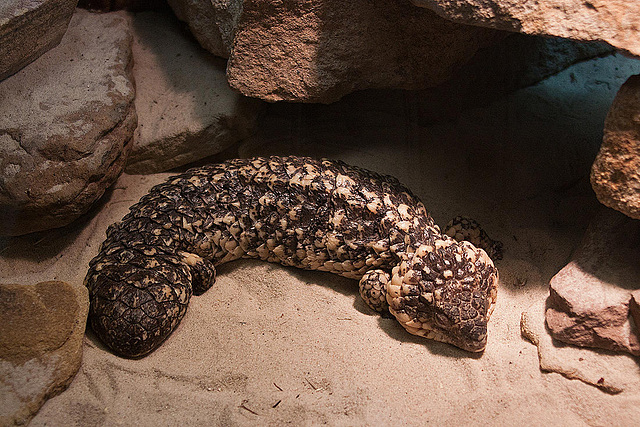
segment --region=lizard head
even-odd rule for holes
[[[400,263],[393,268],[391,281],[387,286],[387,300],[390,311],[396,318],[410,333],[449,343],[468,351],[479,352],[485,349],[487,337],[487,324],[496,300],[497,292],[498,273],[491,260],[484,251],[465,241],[459,243],[446,237],[436,241],[431,245],[421,245],[414,252],[402,254]]]

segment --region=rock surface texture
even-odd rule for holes
[[[640,357],[640,340],[638,335],[637,307],[630,308],[638,301],[632,301],[632,291],[635,299],[638,295],[640,271],[638,260],[640,256],[640,222],[631,219],[615,211],[607,209],[596,216],[590,225],[580,246],[573,256],[571,262],[552,278],[550,284],[550,295],[547,303],[546,322],[552,336],[560,341],[581,346],[594,347],[617,351],[624,351]]]
[[[78,0],[3,0],[0,4],[0,81],[16,72],[58,44],[64,35]]]
[[[275,2],[263,0],[246,0],[239,20],[227,71],[227,75],[231,86],[248,96],[260,98],[268,101],[333,102],[350,92],[360,89],[390,87],[409,89],[432,87],[448,79],[453,71],[468,61],[478,49],[504,37],[501,32],[456,24],[439,17],[430,11],[414,7],[407,1],[290,0]]]
[[[228,59],[232,49],[234,36],[238,20],[242,11],[242,0],[212,0],[208,1],[196,0],[167,0],[179,19],[188,23],[190,30],[202,46],[213,54]]]
[[[638,20],[640,13],[640,2],[633,0],[584,1],[580,0],[469,0],[465,1],[453,0],[412,0],[413,4],[433,10],[438,14],[455,22],[531,34],[562,37],[580,40],[598,40],[605,41],[619,49],[627,51],[636,56],[640,56],[640,42]]]
[[[603,142],[592,168],[591,175],[592,186],[600,202],[633,218],[640,219],[640,75],[636,75],[629,78],[625,84],[621,87],[609,111],[605,124]]]
[[[245,97],[230,89],[225,76],[225,61],[215,57],[204,50],[185,33],[171,14],[146,12],[135,15],[134,21],[134,40],[133,49],[135,60],[133,71],[136,83],[136,108],[139,123],[126,169],[128,173],[152,173],[171,169],[218,153],[251,134],[261,102]]]
[[[21,425],[27,423],[47,399],[63,391],[71,382],[80,366],[82,357],[82,346],[89,304],[87,288],[80,285],[74,286],[58,281],[54,282],[42,282],[32,286],[14,284],[0,285],[0,402],[0,425]]]
[[[4,220],[0,223],[0,235],[17,235],[66,225],[88,210],[121,173],[136,124],[136,116],[133,102],[134,89],[130,74],[131,42],[130,24],[127,16],[119,13],[95,14],[79,10],[75,15],[61,44],[18,73],[0,83],[0,215]]]

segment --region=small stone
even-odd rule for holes
[[[603,141],[599,152],[594,162],[591,173],[591,180],[592,186],[600,202],[627,215],[632,218],[640,219],[640,74],[629,78],[621,87],[606,117]]]
[[[0,425],[19,425],[28,423],[46,400],[62,392],[72,381],[81,364],[82,354],[82,345],[89,305],[88,290],[82,285],[72,285],[58,281],[40,282],[33,286],[13,284],[0,285],[0,402]]]
[[[15,73],[58,44],[64,35],[75,8],[77,0],[1,0],[0,8],[0,81]]]
[[[223,151],[238,141],[251,135],[261,106],[259,101],[242,96],[230,88],[225,76],[226,62],[205,51],[184,32],[175,18],[170,13],[144,12],[134,16],[134,38],[133,49],[135,60],[133,69],[137,93],[135,101],[139,124],[126,168],[127,172],[140,174],[160,172],[190,163]]]
[[[0,218],[0,235],[18,235],[67,225],[88,210],[117,178],[122,171],[136,123],[136,116],[133,101],[135,93],[130,73],[131,55],[130,21],[125,13],[94,14],[78,9],[60,44],[17,73],[0,83]]]
[[[640,2],[635,0],[597,1],[571,0],[469,0],[465,1],[453,0],[411,0],[415,5],[431,9],[440,15],[455,22],[537,35],[561,37],[584,41],[604,41],[619,49],[627,51],[640,57],[640,37],[638,37],[638,16],[640,16]]]
[[[640,340],[637,334],[637,329],[631,320],[634,309],[630,308],[633,291],[637,295],[639,285],[640,267],[637,261],[640,257],[640,222],[631,219],[615,211],[607,209],[596,216],[590,225],[580,246],[575,252],[571,261],[550,280],[550,295],[547,302],[546,321],[551,335],[558,340],[575,345],[600,348],[616,351],[623,351],[640,356]]]

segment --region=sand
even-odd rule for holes
[[[85,337],[83,365],[68,390],[47,402],[33,420],[31,426],[298,425],[423,425],[430,423],[453,425],[630,425],[640,420],[640,367],[636,358],[606,353],[608,374],[623,378],[618,393],[609,393],[585,382],[541,370],[537,347],[522,336],[520,322],[524,311],[548,354],[568,349],[547,337],[541,316],[550,278],[565,265],[598,206],[588,182],[589,168],[599,145],[604,116],[617,89],[631,72],[640,72],[639,63],[619,57],[600,59],[576,66],[535,87],[525,89],[491,105],[465,112],[458,120],[429,127],[417,126],[411,93],[396,92],[395,98],[368,102],[375,94],[355,95],[341,102],[351,113],[334,106],[271,107],[256,136],[242,145],[240,155],[300,154],[335,158],[396,176],[419,195],[440,225],[461,213],[479,220],[492,237],[504,241],[505,257],[496,263],[500,273],[499,299],[489,326],[489,342],[484,354],[470,354],[449,345],[411,336],[394,319],[378,317],[358,298],[356,282],[325,273],[303,271],[246,259],[219,267],[217,284],[204,295],[193,298],[181,325],[158,350],[142,360],[126,360],[109,353],[89,331]],[[122,217],[137,199],[168,174],[144,176],[123,175],[101,204],[69,228],[9,240],[0,260],[1,281],[24,283],[52,280],[82,281],[90,259],[96,254],[108,225]],[[597,375],[599,352],[581,350],[589,375]],[[573,348],[555,358],[560,365],[574,357]]]

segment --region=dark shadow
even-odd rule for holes
[[[402,342],[408,342],[423,345],[431,354],[455,358],[481,359],[483,352],[478,353],[470,352],[460,349],[452,345],[414,335],[408,332],[394,319],[388,319],[380,317],[378,321],[381,328],[387,335],[396,340]]]
[[[65,250],[74,244],[81,233],[90,223],[92,219],[96,215],[109,204],[113,195],[114,185],[106,190],[103,196],[96,202],[91,207],[88,211],[68,225],[63,227],[12,237],[0,237],[0,257],[11,260],[30,260],[38,262],[42,262],[56,257]]]
[[[640,289],[640,225],[640,220],[633,219],[619,212],[609,208],[601,207],[591,222],[582,241],[573,255],[572,260],[583,271],[603,282],[614,284],[619,288],[631,291]]]

